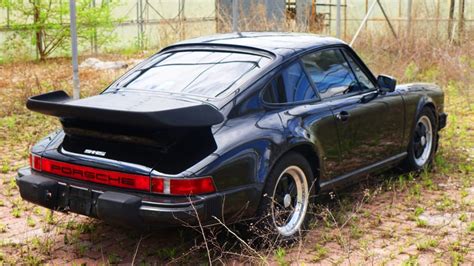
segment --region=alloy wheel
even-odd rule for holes
[[[273,193],[273,198],[271,208],[273,221],[279,233],[284,236],[291,236],[297,232],[300,229],[305,217],[309,202],[309,191],[307,179],[302,169],[296,166],[290,166],[281,173],[276,183]]]

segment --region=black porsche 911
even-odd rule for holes
[[[284,238],[294,238],[306,227],[310,219],[309,210],[317,193],[355,182],[369,173],[401,165],[408,170],[420,170],[432,162],[438,143],[438,131],[445,127],[444,94],[438,86],[424,83],[399,85],[389,76],[374,76],[351,48],[338,39],[307,34],[283,33],[234,33],[194,39],[169,46],[133,68],[96,96],[75,100],[61,90],[31,97],[26,104],[30,110],[60,118],[63,129],[52,133],[31,148],[30,167],[20,169],[17,179],[21,195],[26,200],[54,210],[77,213],[120,224],[163,227],[197,223],[210,224],[220,221],[227,223],[256,218],[267,221],[274,233]]]

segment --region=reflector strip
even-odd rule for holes
[[[41,167],[43,172],[45,172],[69,178],[91,182],[124,188],[135,189],[145,191],[150,191],[150,180],[149,176],[125,173],[115,171],[99,169],[85,166],[72,164],[53,160],[46,158],[41,158]]]

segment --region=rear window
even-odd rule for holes
[[[193,51],[191,52],[178,52],[159,56],[130,73],[113,86],[118,87],[123,87],[133,89],[190,94],[209,97],[217,97],[224,96],[233,91],[233,89],[255,75],[272,60],[269,58],[252,54],[229,52]]]

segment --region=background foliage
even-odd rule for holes
[[[11,57],[16,54],[14,52],[26,48],[26,42],[33,44],[36,48],[36,57],[43,60],[58,50],[63,50],[67,48],[70,42],[69,13],[69,1],[47,0],[11,1],[4,0],[0,3],[0,8],[10,9],[12,15],[9,26],[13,32],[7,39],[3,47],[3,51],[6,55]],[[103,2],[95,7],[90,0],[76,0],[78,33],[79,43],[86,44],[93,42],[97,45],[102,45],[114,41],[115,36],[112,32],[115,24],[120,22],[121,18],[114,18],[112,15],[113,8],[117,6],[119,2]]]

